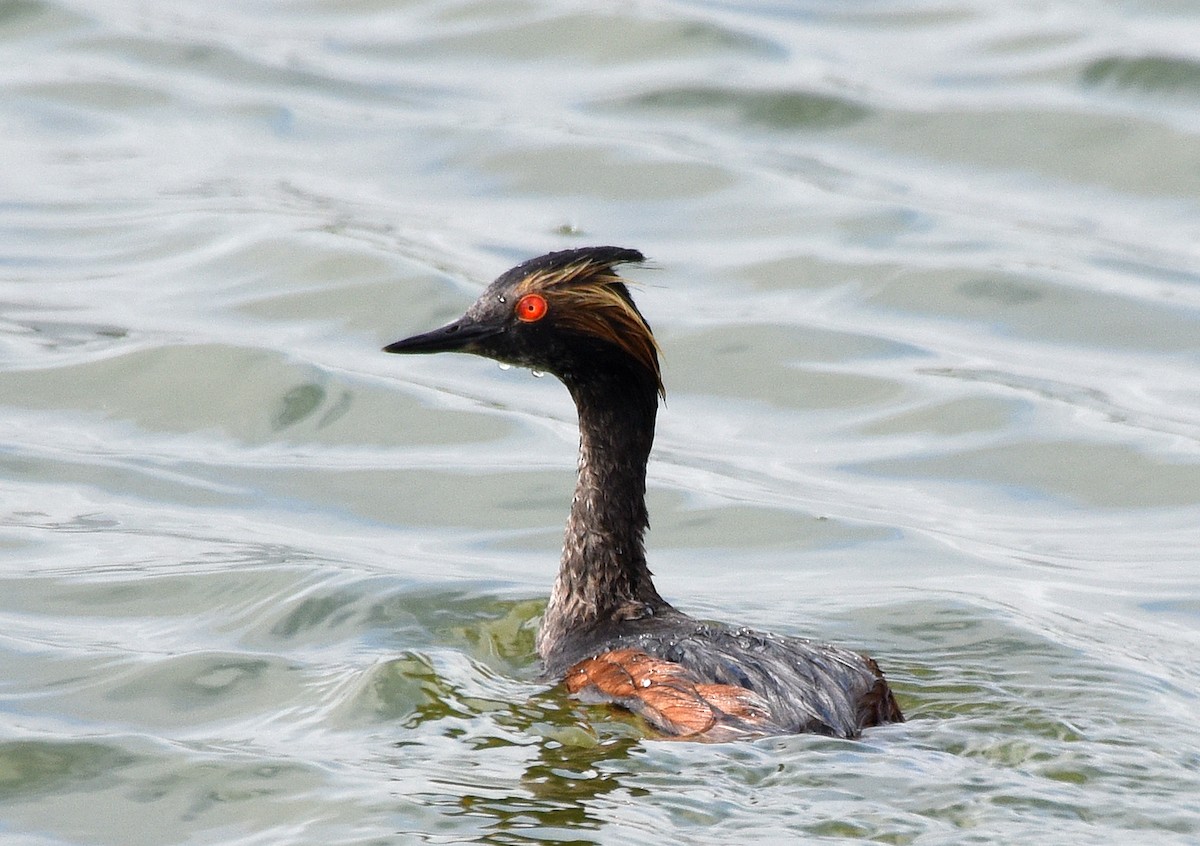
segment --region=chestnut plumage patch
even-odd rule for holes
[[[656,658],[638,650],[627,648],[602,654],[574,665],[566,674],[565,684],[569,692],[588,702],[607,702],[621,706],[640,716],[663,734],[683,738],[722,740],[776,731],[765,703],[752,691],[730,684],[703,683],[682,665]]]

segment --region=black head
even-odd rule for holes
[[[614,268],[617,264],[644,261],[643,255],[636,250],[607,246],[553,252],[530,260],[500,275],[459,319],[443,327],[390,344],[383,351],[393,353],[469,352],[507,363],[553,373],[569,384],[605,367],[627,370],[662,394],[657,344],[649,327]]]

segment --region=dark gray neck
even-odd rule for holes
[[[581,381],[568,374],[561,377],[574,398],[579,414],[580,440],[578,479],[566,530],[560,569],[538,636],[538,652],[546,662],[569,634],[582,635],[596,626],[649,616],[667,605],[654,588],[645,558],[643,536],[648,524],[645,496],[646,465],[653,440],[657,405],[656,386],[647,380],[631,379],[628,373],[604,371]]]

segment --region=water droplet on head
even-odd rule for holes
[[[498,362],[498,366],[500,370],[505,371],[512,369],[512,365],[502,362]]]
[[[531,369],[531,374],[536,378],[540,378],[544,376],[543,372],[535,369]]]

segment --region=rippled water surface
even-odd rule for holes
[[[1184,2],[541,2],[6,0],[0,11],[0,838],[14,844],[716,843],[872,841],[890,843],[1200,843],[1200,182],[1200,9]],[[800,736],[721,745],[654,741],[633,721],[575,702],[538,681],[532,638],[551,581],[573,478],[575,414],[560,384],[462,355],[400,360],[380,345],[455,317],[498,272],[544,250],[599,243],[639,247],[653,262],[628,272],[663,347],[668,395],[650,472],[651,559],[663,593],[695,614],[853,645],[879,658],[911,719],[850,742]]]

